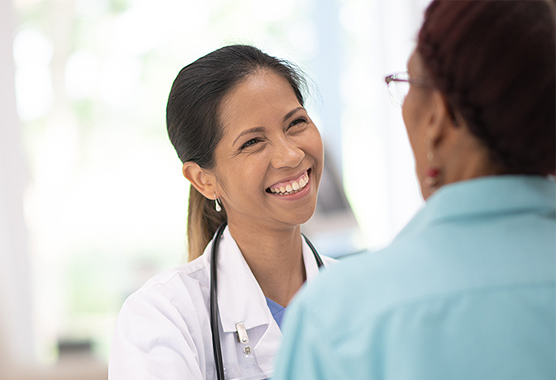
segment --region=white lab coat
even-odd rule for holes
[[[211,333],[209,303],[211,241],[202,256],[191,262],[163,273],[153,278],[126,300],[118,317],[110,355],[109,380],[193,380],[216,379]],[[274,356],[281,340],[282,334],[267,305],[265,297],[227,227],[221,237],[218,260],[218,299],[220,318],[220,335],[223,359],[227,380],[238,379],[264,379],[271,376]],[[313,253],[303,240],[303,257],[308,281],[319,272]],[[238,343],[236,336],[236,325],[239,321],[244,323],[249,339],[249,344]],[[321,257],[325,266],[336,260]]]

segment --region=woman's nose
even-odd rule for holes
[[[275,149],[274,154],[272,160],[272,165],[274,168],[293,167],[297,167],[301,162],[305,155],[304,151],[297,145],[287,140],[282,140],[279,144],[275,145]]]

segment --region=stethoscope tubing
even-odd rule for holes
[[[219,312],[217,294],[217,261],[216,259],[221,236],[227,224],[225,221],[217,228],[211,249],[210,278],[210,318],[213,349],[216,370],[217,378],[219,380],[225,380],[219,330]],[[319,269],[323,266],[323,262],[314,246],[304,234],[303,236],[307,244],[313,253]]]
[[[223,364],[218,321],[219,312],[217,294],[217,272],[216,257],[221,236],[226,226],[226,223],[222,223],[217,230],[215,236],[212,247],[211,257],[210,284],[210,318],[212,338],[214,357],[216,369],[217,377],[218,380],[225,380],[224,373],[224,368]]]

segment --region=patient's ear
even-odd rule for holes
[[[443,143],[447,136],[451,132],[455,129],[455,127],[449,108],[443,95],[438,90],[434,90],[431,95],[431,100],[432,104],[427,131],[427,137],[429,142],[434,149],[439,144]]]
[[[183,174],[199,192],[209,199],[214,199],[216,195],[216,184],[215,177],[210,170],[203,169],[197,164],[193,162],[185,162],[182,167]]]

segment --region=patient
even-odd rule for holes
[[[284,320],[284,338],[276,365],[275,379],[440,379],[556,379],[556,268],[555,101],[555,7],[553,1],[433,1],[426,11],[415,49],[408,62],[408,72],[385,77],[394,100],[400,105],[416,164],[416,171],[426,205],[384,251],[360,255],[341,263],[320,276],[295,298]]]

